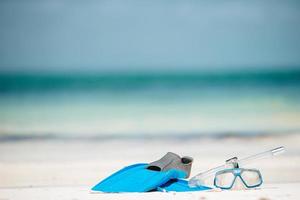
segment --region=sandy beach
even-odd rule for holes
[[[239,199],[298,199],[300,194],[298,189],[300,185],[300,148],[299,144],[300,134],[290,134],[290,135],[238,137],[210,138],[195,138],[186,140],[178,139],[153,139],[83,140],[57,140],[53,139],[39,140],[6,141],[0,143],[0,200],[25,199],[130,199],[228,199],[234,198]],[[90,188],[111,173],[127,165],[142,162],[149,162],[155,160],[168,151],[172,151],[182,155],[192,156],[195,160],[192,170],[192,176],[198,173],[219,165],[228,158],[235,156],[243,157],[282,145],[286,147],[286,153],[275,158],[262,160],[248,166],[260,169],[264,179],[264,184],[260,189],[241,191],[226,191],[214,190],[203,192],[177,193],[164,193],[160,192],[144,193],[104,194],[91,192]]]

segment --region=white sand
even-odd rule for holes
[[[300,199],[300,148],[300,134],[285,136],[215,139],[196,139],[187,141],[177,140],[130,140],[90,141],[70,140],[66,141],[50,140],[23,141],[17,142],[0,142],[0,200],[19,199],[134,199],[215,199]],[[261,160],[261,162],[248,166],[260,168],[266,184],[258,190],[236,191],[219,191],[184,193],[162,193],[158,192],[138,194],[96,194],[90,193],[89,188],[111,173],[129,164],[155,160],[168,151],[172,151],[182,155],[189,155],[195,158],[192,175],[220,164],[226,159],[236,155],[241,157],[283,145],[288,149],[286,153],[274,159]]]
[[[116,200],[141,199],[149,200],[160,199],[193,199],[197,200],[222,199],[229,199],[227,200],[235,199],[242,200],[246,199],[261,200],[274,200],[276,199],[281,200],[290,199],[299,200],[299,191],[296,191],[299,189],[300,185],[299,183],[291,183],[289,184],[265,184],[262,188],[254,190],[240,191],[224,191],[192,192],[170,193],[155,192],[149,193],[133,193],[111,194],[92,193],[88,192],[88,187],[81,187],[77,186],[69,187],[41,187],[25,188],[1,189],[0,198],[1,200],[16,199],[48,199],[73,200],[86,199],[84,200],[92,199],[96,200],[97,199],[106,200],[112,199]]]

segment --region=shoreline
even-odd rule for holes
[[[210,139],[214,139],[241,138],[241,139],[246,138],[255,138],[278,137],[291,137],[295,135],[299,135],[300,130],[289,130],[287,131],[243,131],[245,132],[237,131],[216,132],[198,133],[167,133],[159,134],[157,133],[153,134],[149,133],[147,134],[143,133],[139,134],[92,134],[88,135],[80,134],[81,135],[74,134],[76,135],[46,134],[41,135],[35,134],[22,134],[0,133],[0,143],[5,142],[11,142],[34,141],[61,141],[59,140],[68,141],[75,141],[77,140],[90,142],[95,141],[95,142],[102,141],[104,142],[118,140],[122,141],[139,140],[174,140],[174,141],[183,139],[188,140]]]

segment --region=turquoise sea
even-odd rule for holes
[[[290,70],[260,70],[213,72],[203,71],[152,72],[86,73],[0,73],[0,138],[53,137],[88,137],[141,137],[176,136],[181,137],[190,136],[235,134],[239,135],[264,134],[273,134],[300,131],[300,70],[294,69]]]

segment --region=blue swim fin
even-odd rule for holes
[[[160,186],[172,179],[187,178],[190,172],[192,160],[189,157],[181,158],[177,155],[169,152],[164,157],[157,161],[147,164],[144,163],[131,165],[120,170],[105,179],[96,185],[92,189],[93,191],[110,192],[145,192],[155,190]]]
[[[187,176],[184,171],[172,169],[167,171],[155,171],[147,169],[148,164],[135,164],[124,168],[105,179],[96,185],[92,189],[93,191],[110,192],[145,192],[156,189],[159,186],[165,183],[171,179],[180,178]]]
[[[208,190],[212,189],[210,187],[202,186],[191,187],[188,185],[188,181],[180,179],[174,179],[170,180],[166,183],[157,188],[158,191],[167,192],[186,192],[201,191]]]

